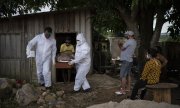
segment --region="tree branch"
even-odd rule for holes
[[[161,33],[162,27],[163,25],[166,21],[164,17],[165,13],[166,13],[166,9],[162,8],[158,8],[160,9],[157,9],[157,18],[155,28],[151,42],[151,47],[152,47],[157,44],[157,43],[159,40]]]
[[[134,6],[132,10],[131,8],[131,16],[132,20],[136,20],[138,13],[138,9],[139,11],[138,6],[139,8],[138,4]]]
[[[126,11],[125,7],[120,6],[116,9],[119,11],[119,15],[123,18],[126,24],[130,23],[131,21],[130,22],[131,18],[130,13]]]

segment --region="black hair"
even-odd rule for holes
[[[45,27],[44,32],[47,31],[50,33],[52,33],[52,28],[50,27]]]
[[[147,51],[147,53],[151,55],[152,58],[153,56],[153,58],[157,56],[158,51],[154,48],[149,48]]]
[[[71,41],[70,37],[66,37],[65,42],[67,43],[71,43]]]
[[[162,53],[162,48],[159,46],[155,46],[154,49],[156,49],[158,53]]]
[[[66,37],[66,40],[71,41],[71,38],[70,37]]]

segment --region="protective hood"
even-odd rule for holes
[[[83,33],[79,33],[76,38],[76,41],[78,46],[81,45],[86,42],[85,38]]]

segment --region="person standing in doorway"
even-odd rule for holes
[[[132,31],[127,31],[125,34],[126,39],[127,37],[127,41],[123,44],[118,43],[119,46],[121,50],[120,61],[121,59],[122,63],[120,71],[120,78],[121,84],[120,91],[116,92],[116,94],[126,94],[127,79],[127,75],[130,74],[131,68],[133,64],[133,57],[137,43],[134,36],[134,32]]]
[[[29,42],[26,48],[26,53],[28,57],[31,53],[30,53],[33,47],[35,47],[36,54],[35,61],[36,59],[36,64],[37,74],[38,82],[41,86],[45,86],[47,88],[45,89],[50,89],[52,85],[51,78],[51,68],[52,64],[55,65],[55,58],[57,49],[56,46],[56,40],[53,38],[52,33],[52,29],[51,27],[47,27],[44,29],[44,33],[40,34],[36,36],[31,40]]]
[[[63,43],[60,47],[60,53],[68,53],[73,54],[74,52],[74,47],[71,43],[71,39],[70,38],[66,38],[65,43]]]
[[[59,60],[64,61],[69,61],[74,58],[74,54],[75,50],[74,52],[74,47],[71,43],[71,38],[69,37],[67,37],[65,41],[65,43],[61,44],[60,49],[60,54],[59,58],[61,58],[57,61],[61,61]],[[71,69],[62,69],[63,72],[62,73],[64,81],[65,82],[68,80],[70,83]]]

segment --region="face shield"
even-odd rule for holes
[[[76,40],[76,43],[78,46],[81,45],[81,44],[80,40]]]
[[[79,33],[76,38],[76,42],[78,46],[79,46],[85,42],[85,39],[83,33]]]

